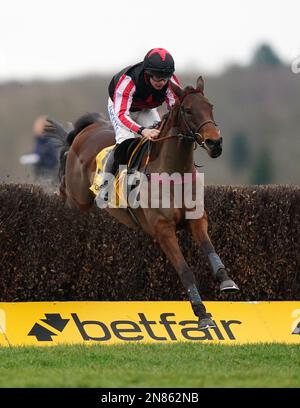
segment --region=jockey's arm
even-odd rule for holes
[[[134,83],[129,76],[124,75],[120,80],[117,86],[114,99],[114,108],[119,120],[126,128],[132,132],[140,135],[146,138],[151,140],[157,138],[160,132],[156,129],[149,129],[142,126],[133,121],[130,115],[130,109],[132,102],[133,95],[136,88]]]
[[[120,80],[116,88],[114,99],[114,108],[115,112],[123,126],[132,132],[137,134],[141,134],[144,128],[132,120],[130,116],[130,109],[132,102],[132,98],[136,88],[134,83],[130,77],[125,74]]]
[[[170,83],[166,92],[165,102],[166,102],[168,109],[169,111],[171,107],[175,102],[177,98],[170,85]],[[177,77],[173,74],[170,80],[171,81],[175,84],[181,88],[180,82],[179,81]]]

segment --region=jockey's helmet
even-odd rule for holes
[[[147,74],[151,76],[153,75],[159,78],[171,78],[171,77],[175,70],[175,66],[173,58],[171,54],[166,50],[162,48],[153,48],[147,53],[144,59],[144,69]]]

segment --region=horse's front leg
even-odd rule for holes
[[[180,249],[176,236],[176,227],[174,222],[162,220],[155,225],[155,238],[159,241],[160,246],[176,270],[186,291],[187,291],[192,308],[195,314],[199,319],[199,329],[203,329],[213,327],[215,327],[215,323],[211,320],[211,315],[207,313],[197,288],[195,278],[193,273],[186,262]]]
[[[212,268],[214,278],[220,283],[220,292],[229,292],[234,293],[240,290],[233,280],[229,277],[225,267],[221,260],[219,256],[216,252],[212,244],[207,231],[208,229],[208,218],[206,212],[204,212],[204,216],[200,219],[193,219],[189,220],[189,227],[190,227],[193,239],[201,246],[201,248],[208,257]]]

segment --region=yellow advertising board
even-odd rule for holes
[[[300,302],[205,302],[207,310],[211,313],[216,324],[215,328],[199,330],[197,320],[192,311],[189,302],[176,302],[163,301],[159,302],[36,302],[14,303],[0,303],[0,346],[33,345],[41,346],[63,344],[125,344],[130,342],[145,343],[157,343],[188,342],[230,344],[245,344],[267,342],[300,343]]]

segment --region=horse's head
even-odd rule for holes
[[[215,158],[221,155],[222,151],[222,138],[213,117],[213,106],[204,95],[204,82],[201,76],[197,79],[197,84],[195,90],[192,86],[187,87],[183,90],[172,82],[171,81],[171,86],[174,92],[178,97],[179,110],[178,125],[183,134],[193,137],[197,143],[207,151],[211,158]]]

